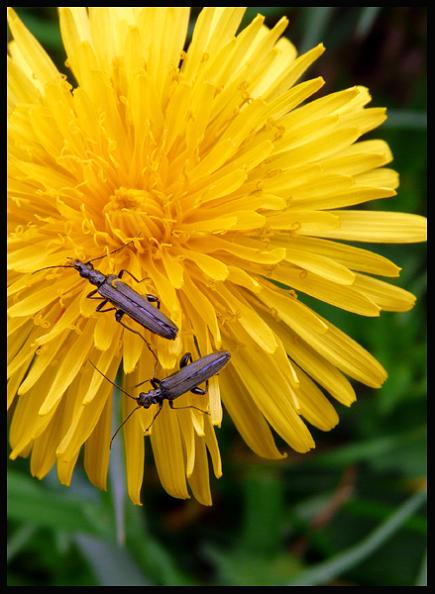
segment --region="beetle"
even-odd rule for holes
[[[229,361],[231,356],[228,351],[219,351],[207,355],[193,361],[191,353],[187,352],[180,360],[180,369],[161,380],[154,377],[149,380],[153,388],[147,392],[142,392],[135,398],[120,386],[109,379],[89,360],[92,366],[102,375],[123,393],[137,402],[137,407],[132,410],[116,431],[111,440],[111,444],[120,429],[128,420],[132,414],[141,408],[147,409],[154,404],[158,404],[159,408],[145,432],[150,429],[162,409],[164,400],[168,400],[170,408],[176,410],[183,408],[193,408],[202,412],[206,412],[196,406],[174,407],[174,400],[189,391],[199,395],[206,395],[208,386],[208,380],[222,369]],[[206,389],[200,388],[199,384],[206,382]],[[136,388],[146,382],[141,382],[135,386]]]
[[[121,318],[126,314],[145,328],[162,337],[171,340],[176,338],[179,328],[164,314],[160,310],[160,303],[159,298],[151,294],[142,295],[120,280],[126,272],[137,282],[141,282],[135,276],[126,269],[122,269],[117,275],[113,274],[107,275],[94,268],[92,263],[106,256],[101,256],[84,262],[78,259],[72,259],[71,264],[43,267],[33,273],[52,268],[73,268],[78,271],[81,277],[86,279],[98,288],[91,291],[86,297],[90,299],[97,299],[102,301],[96,308],[96,312],[102,313],[111,311],[115,311],[115,320],[125,328],[138,335],[145,341],[152,352],[150,345],[141,334],[124,323]],[[108,253],[114,253],[126,247],[128,243]],[[113,306],[106,309],[102,309],[109,303]],[[157,308],[149,304],[157,302]]]

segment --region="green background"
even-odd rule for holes
[[[358,400],[349,410],[337,404],[341,421],[331,434],[312,430],[318,447],[310,454],[298,455],[277,439],[288,456],[284,462],[266,462],[255,456],[242,441],[227,415],[218,434],[225,474],[219,481],[211,478],[214,505],[209,509],[192,500],[171,499],[160,486],[148,443],[142,507],[133,506],[126,496],[120,441],[116,439],[111,462],[110,490],[103,494],[88,483],[78,464],[71,488],[59,486],[54,472],[41,482],[29,476],[27,459],[8,464],[8,585],[299,585],[390,586],[426,585],[426,525],[423,493],[419,492],[426,474],[426,390],[425,244],[372,247],[404,268],[398,284],[417,295],[417,307],[405,314],[385,313],[378,319],[367,319],[333,309],[313,299],[302,298],[372,352],[390,373],[383,389],[375,391],[356,384]],[[390,120],[370,136],[388,140],[395,158],[393,166],[401,175],[399,196],[369,204],[367,208],[426,214],[426,7],[319,7],[313,8],[249,7],[244,25],[259,11],[271,27],[284,13],[291,19],[287,32],[301,53],[322,40],[328,49],[309,71],[309,78],[321,75],[327,80],[321,95],[357,84],[369,86],[373,99],[371,106],[388,106]],[[17,8],[19,14],[62,69],[64,60],[55,8]]]

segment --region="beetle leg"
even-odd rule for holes
[[[199,356],[199,358],[201,358],[201,354],[197,338],[195,334],[194,333],[193,338],[194,342]]]
[[[179,365],[180,369],[186,366],[193,361],[192,356],[190,352],[186,352],[181,359]]]
[[[122,317],[126,313],[121,310],[117,310],[115,316],[116,321],[122,326],[126,329],[133,333],[137,335],[146,343],[156,362],[157,364],[158,360],[157,357],[150,344],[140,333],[127,325],[122,321]],[[110,310],[106,310],[104,311],[108,311]]]
[[[209,384],[209,380],[207,379],[205,383],[205,389],[198,387],[200,386],[195,386],[194,388],[189,391],[192,393],[198,395],[206,395],[208,392]]]
[[[174,410],[187,409],[189,408],[197,410],[205,414],[211,415],[210,414],[209,412],[194,406],[189,406],[175,407],[172,400],[169,400],[169,404],[170,408]]]
[[[161,306],[160,300],[158,297],[152,294],[147,294],[146,297],[149,303],[157,303],[157,308],[160,309],[160,304]]]
[[[100,296],[96,297],[92,297],[98,292],[98,289],[94,289],[96,290],[92,290],[88,295],[87,293],[86,298],[93,299],[99,299],[104,300],[104,298]]]
[[[162,411],[163,403],[159,403],[159,408],[155,415],[154,416],[150,424],[145,431],[145,433],[149,431],[150,427],[151,428],[155,421],[157,417],[160,413]]]
[[[116,310],[116,308],[115,307],[111,307],[107,309],[102,309],[108,302],[108,300],[106,299],[100,303],[96,308],[96,312],[102,313]]]
[[[199,395],[204,395],[208,393],[209,384],[209,380],[207,379],[205,382],[205,389],[201,388],[198,386],[194,387],[191,391],[193,393]]]
[[[136,388],[139,387],[147,382],[150,382],[154,389],[157,389],[160,385],[160,380],[157,378],[153,377],[152,379],[148,378],[144,380],[133,386],[132,387],[132,388]]]
[[[204,395],[208,392],[207,391],[197,386],[190,390],[193,394],[200,395]]]
[[[122,317],[126,314],[125,313],[123,310],[119,309],[117,309],[115,313],[115,318],[117,322],[121,322]]]
[[[140,280],[135,277],[129,270],[125,269],[121,269],[117,276],[120,280],[121,279],[125,272],[126,273],[138,283],[140,283],[144,281],[147,277],[144,277],[144,278]],[[149,303],[157,303],[157,308],[160,309],[160,301],[158,297],[152,294],[146,294],[146,297]]]
[[[138,280],[129,270],[125,269],[121,269],[117,276],[120,280],[124,274],[125,273],[126,273],[138,283],[139,283],[146,279]]]

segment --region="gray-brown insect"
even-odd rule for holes
[[[190,391],[195,394],[205,395],[208,387],[208,380],[217,373],[229,362],[231,355],[226,351],[219,351],[205,356],[193,362],[191,353],[185,353],[180,362],[180,370],[163,379],[153,378],[149,380],[153,388],[147,392],[141,392],[137,398],[132,396],[120,386],[109,379],[90,361],[91,365],[112,384],[129,397],[136,401],[138,406],[132,410],[124,421],[118,428],[112,438],[111,443],[118,432],[134,412],[141,408],[147,409],[154,404],[160,405],[158,409],[146,431],[150,429],[162,409],[164,400],[168,400],[169,405],[172,409],[193,408],[202,412],[207,412],[194,406],[174,407],[173,403],[176,398]],[[200,388],[199,384],[206,382],[206,389]],[[141,382],[137,387],[145,382]]]
[[[160,302],[158,298],[151,294],[142,295],[120,280],[126,272],[137,282],[141,282],[127,270],[123,269],[116,275],[106,275],[95,269],[92,263],[104,257],[100,256],[86,262],[76,259],[71,260],[71,264],[45,267],[37,271],[53,268],[73,268],[79,272],[80,276],[86,279],[97,288],[88,294],[86,298],[102,300],[100,304],[96,307],[96,311],[101,313],[115,311],[115,319],[125,328],[137,334],[150,346],[141,334],[125,324],[122,319],[126,314],[138,323],[155,334],[167,339],[173,340],[177,337],[178,328],[167,316],[160,311]],[[113,306],[106,309],[102,309],[109,303]],[[122,247],[112,251],[111,254],[127,246]],[[157,308],[149,304],[157,302]]]

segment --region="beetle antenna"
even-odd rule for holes
[[[70,265],[56,265],[52,266],[49,266],[38,269],[32,272],[32,274],[34,274],[40,271],[48,269],[61,268],[74,268],[74,266]]]
[[[86,264],[88,264],[94,262],[110,255],[119,251],[123,249],[132,243],[133,243],[133,240],[130,240],[129,242],[125,244],[120,247],[113,250],[99,257],[94,258],[87,261]]]
[[[103,373],[96,367],[90,359],[88,359],[88,361],[98,372],[114,386],[118,388],[119,390],[132,399],[136,401],[137,401],[137,398],[133,397],[120,386],[116,383],[111,380]]]
[[[110,449],[111,449],[113,441],[116,436],[120,430],[126,423],[130,418],[137,410],[141,408],[141,406],[138,406],[132,410],[124,420],[118,427],[112,437],[110,443]]]

